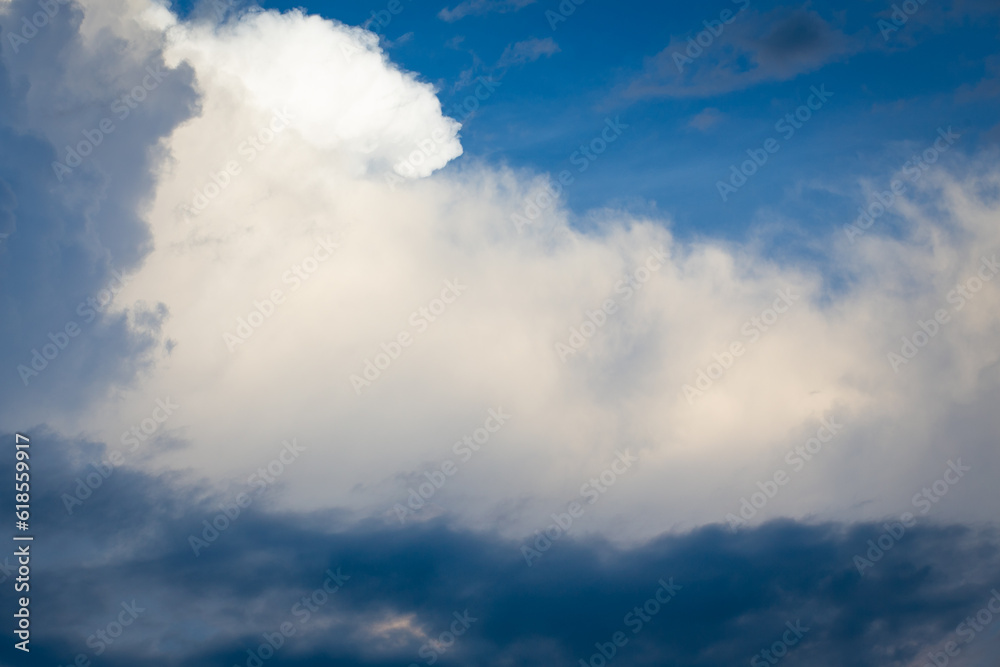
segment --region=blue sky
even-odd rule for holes
[[[1000,116],[1000,14],[991,0],[770,4],[728,0],[707,4],[532,0],[278,4],[0,0],[0,442],[0,479],[18,473],[14,445],[30,439],[30,523],[1,532],[34,537],[29,605],[14,596],[14,556],[0,554],[3,622],[24,606],[32,609],[31,652],[18,648],[5,624],[0,665],[299,666],[482,665],[712,667],[729,664],[888,667],[995,664],[1000,622],[1000,541],[996,517],[1000,468]]]
[[[517,9],[487,11],[444,22],[437,6],[403,2],[403,10],[379,29],[392,59],[437,86],[446,113],[473,91],[462,85],[463,77],[503,73],[502,86],[462,126],[463,160],[482,158],[539,171],[557,172],[570,167],[570,155],[594,137],[607,117],[621,117],[629,132],[582,175],[567,197],[575,213],[609,205],[641,210],[656,209],[670,216],[679,234],[744,237],[762,209],[777,211],[807,230],[837,227],[856,210],[860,178],[880,179],[932,142],[938,127],[952,126],[964,137],[957,151],[994,147],[1000,137],[992,90],[998,85],[995,55],[998,18],[986,2],[925,5],[897,30],[880,30],[878,20],[891,21],[891,3],[862,2],[792,6],[775,3],[749,3],[704,50],[706,60],[732,48],[728,33],[766,16],[787,22],[789,50],[778,58],[794,62],[801,48],[816,64],[795,75],[781,73],[748,87],[739,82],[713,90],[691,79],[683,96],[662,94],[622,95],[622,91],[643,72],[647,62],[674,40],[679,52],[726,8],[738,12],[743,2],[680,6],[639,2],[585,3],[563,22],[550,26],[545,12],[558,10],[558,3],[534,2]],[[835,96],[733,200],[737,206],[721,200],[716,186],[732,165],[776,133],[773,124],[805,101],[812,85],[825,85]],[[385,3],[355,3],[350,9],[315,3],[306,9],[355,25],[372,19],[372,12],[387,11]],[[498,68],[505,49],[530,40],[551,40],[557,50],[535,49],[532,62]],[[766,22],[758,30],[765,36],[778,28]],[[852,43],[840,49],[833,43],[832,35]],[[812,20],[796,23],[796,17],[808,13]],[[266,7],[298,6],[269,2]]]

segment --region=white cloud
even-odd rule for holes
[[[295,12],[282,15],[275,12],[255,12],[217,28],[209,25],[179,26],[169,34],[168,62],[187,62],[197,70],[199,84],[205,94],[206,112],[223,116],[255,113],[270,117],[274,110],[287,110],[297,135],[318,151],[328,151],[331,159],[346,160],[351,168],[362,174],[374,167],[395,164],[410,155],[420,141],[439,136],[429,157],[416,166],[417,175],[425,176],[461,154],[457,121],[444,117],[432,87],[391,65],[379,48],[376,34]]]
[[[531,176],[480,164],[425,178],[461,152],[454,123],[443,116],[431,89],[386,61],[373,34],[296,13],[255,12],[218,29],[180,24],[167,30],[166,60],[191,65],[203,94],[202,113],[173,131],[147,216],[154,246],[119,303],[165,303],[170,313],[163,332],[176,345],[148,373],[113,399],[98,399],[85,414],[37,415],[73,432],[84,430],[115,444],[125,427],[148,415],[157,398],[168,396],[179,404],[170,432],[189,441],[187,450],[164,450],[148,465],[162,469],[190,469],[214,479],[243,478],[274,457],[283,439],[295,437],[309,449],[282,477],[286,507],[341,507],[378,514],[404,499],[414,477],[455,456],[451,445],[482,424],[487,409],[502,406],[512,419],[433,499],[473,526],[495,525],[510,533],[530,533],[579,494],[581,484],[608,466],[617,449],[632,448],[642,460],[594,509],[580,529],[633,538],[691,522],[719,521],[832,412],[848,425],[824,459],[804,472],[798,486],[769,504],[770,516],[822,514],[847,518],[905,512],[915,480],[952,456],[980,457],[983,481],[974,480],[942,511],[988,519],[996,500],[983,433],[996,433],[996,412],[981,408],[996,396],[999,283],[990,284],[898,375],[887,365],[886,354],[945,302],[949,289],[975,272],[980,257],[1000,251],[996,203],[974,194],[1000,180],[994,166],[977,179],[925,178],[916,200],[898,205],[913,232],[899,241],[870,233],[851,246],[838,230],[827,246],[851,280],[843,292],[832,292],[809,266],[779,266],[744,248],[720,242],[677,244],[664,220],[640,220],[620,211],[595,214],[599,232],[564,234],[568,213],[557,204],[519,235],[510,219],[538,183]],[[747,352],[692,406],[681,391],[735,339],[747,343]],[[563,364],[554,347],[609,298],[618,308],[578,353]],[[403,331],[414,339],[359,397],[349,379]],[[741,327],[789,287],[800,297],[793,307],[751,345]],[[231,352],[224,338],[277,288],[284,297],[253,335]],[[406,184],[387,185],[384,175],[434,133],[445,136]],[[469,286],[425,331],[410,316],[439,296],[448,279]],[[652,248],[662,248],[669,258],[632,297],[615,284],[646,261]],[[217,180],[211,203],[189,219],[179,212]],[[264,141],[262,132],[286,106],[291,125]],[[315,254],[317,241],[343,234],[339,249],[325,260]],[[307,281],[285,273],[317,259]],[[240,150],[252,135],[261,148]]]

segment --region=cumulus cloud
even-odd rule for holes
[[[506,538],[531,535],[597,482],[622,450],[640,461],[592,505],[579,529],[632,543],[674,528],[721,521],[778,469],[792,474],[796,491],[773,498],[750,522],[781,516],[854,520],[897,515],[955,457],[977,465],[958,491],[934,506],[935,519],[990,519],[996,495],[991,479],[997,383],[997,290],[988,283],[959,310],[948,297],[998,251],[995,166],[975,163],[964,173],[931,172],[895,207],[900,233],[877,227],[850,242],[839,228],[825,242],[842,278],[836,290],[814,266],[774,263],[763,250],[716,241],[677,243],[665,219],[641,219],[619,210],[594,213],[590,233],[575,232],[566,208],[546,193],[546,177],[473,163],[435,174],[461,152],[456,123],[442,115],[432,88],[387,61],[372,33],[296,12],[248,12],[217,26],[179,22],[163,8],[136,3],[123,23],[96,4],[61,65],[41,87],[18,84],[40,61],[9,58],[8,141],[32,146],[26,179],[7,176],[5,274],[14,282],[4,327],[31,322],[29,340],[8,330],[6,424],[15,416],[111,444],[168,398],[180,405],[168,424],[172,441],[129,464],[157,474],[195,467],[215,484],[243,479],[294,437],[308,449],[303,465],[289,468],[279,506],[288,511],[339,510],[392,523],[412,491],[451,461],[458,469],[409,522],[447,514],[460,525],[494,525]],[[77,313],[77,304],[107,289],[116,266],[124,266],[129,279],[98,319],[25,387],[17,370]],[[759,41],[758,58],[775,72],[841,41],[808,14],[797,14]],[[52,166],[125,95],[162,64],[166,75],[95,153],[60,184]],[[825,451],[798,471],[787,457],[832,417],[845,425]],[[951,316],[916,357],[894,368],[890,360],[940,308]],[[492,408],[511,416],[480,450],[468,455],[456,444],[477,433]],[[123,60],[86,35],[93,26],[138,50]],[[93,367],[96,390],[57,390],[60,383]],[[65,290],[61,316],[41,315],[42,296]],[[68,228],[78,235],[74,244],[55,253]],[[113,92],[94,93],[113,74]],[[774,308],[783,293],[789,307],[779,316]],[[86,109],[66,119],[54,109]]]
[[[434,136],[434,151],[410,170],[414,176],[426,176],[462,153],[457,139],[458,122],[442,116],[440,104],[431,86],[389,64],[372,33],[296,13],[258,12],[216,29],[207,25],[179,26],[169,32],[168,58],[174,63],[185,62],[197,70],[207,114],[243,115],[252,109],[262,116],[254,121],[262,125],[279,110],[289,118],[296,136],[332,160],[346,160],[348,167],[362,174],[376,166],[392,165],[408,157],[415,142]],[[211,120],[204,118],[201,127],[209,126]]]
[[[110,664],[237,664],[338,566],[351,578],[284,654],[302,664],[372,664],[412,659],[465,608],[483,620],[441,662],[551,664],[585,658],[669,577],[685,588],[620,661],[706,665],[748,660],[799,617],[813,624],[799,655],[810,664],[904,664],[951,637],[959,620],[984,605],[997,581],[997,535],[969,523],[995,521],[1000,282],[995,282],[999,172],[989,155],[966,157],[953,171],[931,168],[873,219],[821,238],[831,270],[771,258],[768,248],[713,239],[677,241],[667,220],[607,209],[590,213],[585,232],[552,191],[551,177],[473,161],[447,166],[462,153],[458,124],[443,115],[433,88],[388,60],[373,33],[297,12],[237,11],[221,24],[180,20],[162,6],[135,0],[113,7],[96,0],[63,8],[28,44],[5,43],[0,88],[0,277],[3,286],[1,424],[27,429],[38,444],[38,520],[51,541],[71,546],[39,559],[38,615],[58,620],[39,633],[42,658],[61,663],[88,649],[87,638],[130,600],[150,610],[106,657]],[[850,51],[849,40],[810,12],[799,11],[768,32],[733,32],[733,44],[751,44],[759,79],[790,76]],[[916,521],[881,564],[861,576],[853,559],[909,511]],[[242,493],[255,500],[197,556],[190,540]],[[523,551],[573,508],[584,510],[530,568]],[[555,44],[539,40],[509,53],[512,60],[551,53]],[[0,10],[15,25],[33,6],[17,0]],[[723,83],[691,84],[705,92],[740,85],[732,69]]]
[[[123,262],[130,278],[95,326],[24,388],[14,367],[30,362],[33,343],[15,345],[7,373],[20,417],[113,444],[167,397],[181,405],[168,424],[177,442],[133,464],[157,473],[195,467],[215,483],[244,478],[292,437],[307,446],[306,464],[289,469],[281,506],[289,511],[339,508],[353,516],[397,521],[396,507],[448,461],[461,465],[412,521],[447,513],[462,525],[494,524],[508,538],[533,534],[613,463],[627,449],[640,461],[589,510],[579,529],[631,542],[674,528],[724,520],[775,471],[794,472],[795,492],[778,495],[751,522],[782,516],[858,520],[912,510],[910,497],[959,455],[985,472],[996,465],[988,435],[998,419],[986,407],[996,394],[997,291],[989,283],[959,312],[947,297],[1000,248],[991,192],[1000,177],[991,165],[971,166],[966,174],[929,173],[910,197],[894,205],[903,233],[875,228],[852,242],[838,228],[826,243],[843,279],[835,291],[815,267],[769,261],[764,250],[709,240],[679,244],[664,219],[640,219],[620,210],[594,213],[591,233],[576,232],[563,205],[545,193],[547,178],[473,163],[427,177],[461,153],[455,122],[443,116],[432,89],[387,61],[373,34],[300,13],[250,12],[217,27],[182,23],[156,7],[141,9],[145,56],[123,63],[83,49],[94,77],[129,66],[121,78],[134,86],[158,57],[189,97],[139,105],[128,130],[145,134],[107,180],[125,190],[100,208],[101,225],[114,205],[133,215],[120,233],[94,236],[94,259],[63,281]],[[995,493],[988,474],[977,472],[934,510],[936,519],[989,519]],[[104,354],[100,374],[111,391],[86,393],[87,403],[30,399],[92,363],[87,354]],[[82,120],[32,115],[36,135],[59,147],[99,121],[105,102]],[[785,458],[831,417],[846,424],[831,446],[800,472]],[[942,307],[953,316],[918,357],[894,369],[887,359]],[[481,428],[490,409],[503,409],[511,418],[474,456],[455,445]],[[67,302],[65,317],[37,321],[38,347],[73,314],[76,303],[108,284],[90,277]],[[812,41],[772,32],[767,58],[810,51]],[[60,290],[54,268],[25,284],[17,298],[26,304],[37,290]],[[45,96],[65,95],[83,62],[69,65]],[[96,154],[72,178],[98,178],[106,164]],[[41,182],[62,152],[53,147],[35,169]],[[37,91],[19,98],[26,109],[50,101]],[[783,293],[790,306],[778,317],[773,307]],[[4,247],[26,242],[18,230]],[[745,351],[727,362],[734,341]]]

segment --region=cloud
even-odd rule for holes
[[[988,100],[1000,96],[1000,55],[994,54],[983,59],[984,71],[983,77],[973,85],[966,84],[958,88],[956,92],[956,101],[961,104],[965,104]]]
[[[879,518],[912,509],[910,498],[957,456],[991,470],[998,380],[993,335],[1000,294],[985,287],[915,358],[895,373],[886,357],[940,308],[952,308],[947,295],[999,249],[995,202],[985,195],[1000,177],[988,159],[925,174],[872,230],[851,244],[839,228],[819,241],[837,271],[837,285],[810,264],[778,264],[762,249],[713,240],[678,242],[668,221],[611,210],[593,213],[587,234],[575,230],[565,206],[545,192],[549,177],[471,162],[440,170],[461,153],[457,123],[443,116],[433,89],[386,60],[373,33],[298,13],[248,12],[216,28],[137,8],[148,52],[132,61],[81,51],[48,87],[14,97],[34,124],[32,134],[10,132],[7,139],[32,154],[4,201],[12,234],[0,251],[40,262],[9,266],[17,308],[38,309],[28,337],[10,319],[4,423],[42,423],[112,444],[167,396],[182,406],[170,423],[183,447],[150,448],[150,457],[128,464],[157,474],[196,466],[216,484],[245,477],[290,437],[308,447],[308,462],[285,473],[293,484],[277,498],[289,513],[339,508],[353,517],[397,521],[393,508],[448,461],[463,464],[413,521],[446,514],[460,526],[493,525],[508,539],[534,534],[626,449],[641,462],[587,514],[586,529],[627,544],[676,528],[720,521],[778,469],[831,415],[848,425],[825,455],[753,519],[818,516],[840,522]],[[112,164],[94,157],[72,173],[82,188],[44,197],[54,183],[50,164],[120,96],[142,81],[149,63],[162,63],[178,94],[149,99],[104,146],[135,153]],[[130,277],[103,315],[25,387],[16,371],[76,314],[76,305],[105,288],[116,265]],[[50,238],[69,225],[91,252],[77,263],[55,260],[48,240],[22,256],[22,206],[45,207]],[[997,492],[981,473],[933,510],[935,520],[987,520]],[[51,114],[55,96],[115,71],[125,83],[82,116]],[[510,413],[509,424],[472,458],[455,445],[476,433],[492,408]],[[767,62],[814,51],[790,32],[769,33]],[[789,289],[795,304],[779,321],[753,325]],[[37,303],[64,288],[71,295],[57,318]],[[107,175],[111,184],[98,198],[87,188]],[[726,360],[734,340],[748,347],[738,360]],[[136,29],[107,15],[111,33]],[[77,196],[101,214],[80,213]]]
[[[219,116],[244,110],[257,113],[256,124],[264,125],[279,111],[288,118],[295,134],[312,147],[347,161],[350,169],[362,174],[377,168],[395,165],[409,156],[416,141],[435,136],[435,152],[406,172],[405,176],[426,176],[462,153],[457,139],[458,123],[441,115],[441,107],[430,84],[419,83],[413,75],[387,64],[372,33],[292,12],[284,15],[262,11],[216,29],[204,24],[191,26],[179,25],[169,32],[171,64],[188,63],[199,72],[199,81],[217,107],[210,110]],[[232,95],[248,95],[245,101],[232,100]],[[232,151],[238,150],[239,141],[234,137]],[[202,127],[211,121],[203,115]],[[313,62],[311,67],[303,67],[302,62]]]
[[[1000,581],[1000,546],[996,533],[948,525],[920,527],[902,537],[875,567],[860,576],[852,560],[884,532],[880,524],[808,524],[780,521],[734,534],[715,525],[657,539],[623,550],[595,537],[565,538],[529,569],[515,544],[486,529],[467,531],[440,520],[392,528],[369,522],[354,524],[335,511],[297,516],[270,512],[263,491],[196,557],[188,540],[232,503],[233,492],[215,493],[188,477],[156,477],[124,468],[114,470],[71,517],[59,497],[95,470],[73,454],[107,455],[98,444],[67,440],[38,428],[35,512],[47,539],[67,546],[36,563],[33,611],[52,622],[38,626],[31,649],[41,663],[66,664],[82,653],[94,660],[95,633],[117,618],[123,602],[144,611],[99,657],[106,664],[191,665],[241,664],[286,622],[295,631],[265,664],[375,664],[424,662],[420,652],[467,611],[472,625],[439,656],[443,664],[570,664],[588,657],[620,630],[629,638],[615,661],[623,665],[658,664],[714,665],[743,663],[781,638],[790,623],[804,634],[792,649],[797,660],[816,665],[884,665],[888,654],[901,665],[917,659],[940,642],[957,639],[965,656],[989,647],[989,636],[955,637],[956,625],[988,603]],[[647,605],[663,584],[678,587],[668,605]],[[335,592],[312,597],[332,575],[341,583]],[[10,461],[1,461],[0,470],[12,475]],[[0,655],[13,661],[9,644]]]
[[[467,51],[472,58],[472,65],[460,73],[454,85],[454,90],[458,90],[469,86],[478,80],[477,74],[487,76],[491,82],[501,80],[511,67],[534,62],[543,56],[550,57],[561,50],[552,38],[538,39],[533,38],[528,40],[510,44],[506,47],[497,61],[492,66],[486,65],[476,52],[471,49]],[[450,48],[460,49],[463,39],[456,38],[450,42]]]
[[[717,109],[712,107],[708,107],[700,112],[690,119],[688,126],[704,132],[724,118],[724,114]]]
[[[552,177],[471,161],[447,167],[462,151],[457,123],[443,116],[433,88],[388,60],[373,33],[297,12],[247,11],[218,24],[180,21],[164,8],[135,0],[113,8],[95,0],[61,14],[18,53],[5,49],[0,88],[0,268],[4,287],[0,336],[5,371],[0,420],[10,430],[33,424],[36,526],[57,549],[36,560],[37,659],[59,665],[96,649],[86,641],[134,601],[143,615],[99,657],[109,665],[239,665],[286,621],[297,631],[268,664],[377,664],[424,659],[420,650],[443,649],[441,664],[573,664],[630,627],[624,617],[671,579],[684,588],[622,648],[616,664],[732,664],[750,659],[799,621],[810,627],[795,655],[814,665],[908,663],[954,639],[957,624],[984,606],[1000,580],[995,522],[1000,355],[996,345],[1000,292],[984,277],[1000,248],[997,165],[987,153],[902,178],[907,190],[853,242],[838,228],[817,240],[834,270],[772,259],[768,248],[711,239],[678,241],[666,220],[611,209],[590,213],[585,234],[550,188]],[[759,81],[791,76],[845,51],[842,35],[809,12],[797,12],[749,41]],[[908,511],[917,523],[862,577],[853,561]],[[529,568],[523,554],[575,503],[585,511]],[[351,578],[301,622],[295,607],[339,568]],[[68,175],[52,168],[91,138],[106,116],[115,124]],[[512,62],[554,53],[555,43],[537,39],[507,49]],[[467,609],[476,622],[455,644],[435,640]],[[25,386],[18,371],[38,348],[56,352]],[[723,522],[749,504],[748,526],[731,533]],[[222,532],[195,556],[190,536],[211,537],[205,522]],[[415,495],[423,500],[401,524],[396,511]],[[956,462],[972,470],[937,491]],[[34,9],[16,1],[2,11],[14,19]],[[888,353],[907,358],[893,370]]]
[[[444,8],[438,14],[439,18],[447,22],[455,22],[467,16],[478,16],[493,13],[502,13],[515,12],[534,3],[537,0],[465,0],[452,9]]]
[[[992,0],[956,0],[952,2],[935,4],[923,3],[918,5],[915,11],[907,11],[915,8],[911,5],[904,10],[900,5],[890,5],[880,9],[872,21],[878,36],[873,42],[876,48],[894,51],[911,49],[925,43],[929,33],[942,34],[959,26],[973,24],[980,28],[997,27],[995,4]]]
[[[4,58],[1,187],[5,379],[0,423],[24,426],[53,453],[38,477],[54,484],[39,505],[51,538],[73,546],[46,563],[43,616],[61,619],[40,637],[64,663],[120,603],[144,593],[151,612],[115,649],[116,660],[137,664],[234,664],[337,564],[354,578],[286,655],[309,662],[408,660],[457,612],[480,602],[484,621],[447,659],[573,661],[613,634],[627,609],[648,599],[659,577],[674,577],[689,591],[632,645],[656,663],[729,664],[768,646],[769,631],[808,614],[816,628],[801,650],[812,664],[874,664],[886,654],[909,660],[978,606],[996,580],[996,538],[956,524],[995,520],[998,374],[996,281],[953,301],[1000,248],[996,163],[980,154],[923,172],[864,235],[849,242],[841,227],[817,240],[836,273],[832,277],[809,263],[776,262],[766,249],[709,238],[679,242],[665,220],[605,209],[589,215],[586,234],[550,190],[551,177],[472,161],[447,167],[462,151],[457,123],[443,116],[433,88],[389,62],[373,33],[297,12],[251,11],[217,25],[182,22],[161,7],[136,2],[113,11],[96,1],[49,27],[64,38],[53,67],[25,52]],[[751,43],[760,78],[788,76],[839,51],[840,34],[807,13],[795,13]],[[885,563],[860,581],[850,558],[938,480],[956,459],[974,468],[928,511]],[[277,460],[287,439],[306,448],[216,545],[195,559],[187,538]],[[177,411],[69,517],[62,498],[145,423],[162,399],[177,402]],[[118,266],[129,277],[112,302],[25,387],[16,371],[78,314],[76,305],[107,290]],[[61,184],[52,167],[127,94],[136,106]],[[576,502],[587,502],[584,518],[531,569],[518,550]],[[780,472],[791,478],[734,536],[718,526]],[[425,505],[401,526],[394,509],[426,484]],[[806,458],[825,419],[844,424],[829,442]],[[619,480],[613,462],[626,451],[639,460]],[[894,371],[887,354],[903,353],[903,337],[915,352]],[[159,66],[166,75],[154,90],[137,89]],[[98,26],[107,49],[86,41]],[[510,415],[496,431],[490,410]],[[950,320],[927,333],[942,308]],[[973,573],[961,584],[944,572]]]
[[[126,382],[155,358],[154,343],[161,317],[157,304],[137,304],[131,310],[108,313],[107,288],[116,285],[115,271],[131,275],[147,250],[152,235],[138,210],[147,204],[163,158],[160,141],[177,125],[198,112],[191,68],[181,67],[157,81],[147,69],[162,74],[161,31],[147,26],[145,3],[125,3],[112,13],[99,6],[88,13],[88,28],[99,32],[112,23],[117,31],[98,43],[79,33],[83,14],[79,5],[58,5],[58,11],[25,43],[15,42],[5,30],[0,80],[0,231],[9,235],[0,246],[0,284],[5,285],[0,322],[0,365],[4,370],[0,388],[0,401],[12,411],[25,404],[85,405],[91,391],[102,393],[112,383]],[[5,25],[18,25],[39,11],[37,3],[16,1],[2,7]],[[60,339],[71,322],[86,330],[52,359],[40,356],[53,335]],[[44,398],[28,395],[22,377],[41,368],[50,383]],[[66,168],[72,154],[83,165]],[[100,302],[97,308],[87,305],[90,298]],[[146,323],[131,327],[130,318]],[[132,48],[122,53],[125,42]]]
[[[862,49],[868,37],[858,35],[850,36],[835,27],[813,10],[778,8],[762,14],[752,10],[738,12],[726,22],[714,21],[719,27],[707,28],[696,34],[673,37],[663,50],[646,61],[643,71],[632,78],[621,90],[621,94],[630,99],[657,97],[710,97],[774,81],[786,81],[808,72],[815,71],[832,62],[843,60]]]
[[[507,68],[514,65],[519,65],[533,62],[544,56],[550,56],[560,51],[559,47],[552,38],[548,37],[544,39],[531,39],[511,44],[506,47],[497,64],[497,68]]]

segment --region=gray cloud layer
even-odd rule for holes
[[[94,469],[70,464],[68,454],[96,446],[63,441],[41,429],[33,434],[35,476],[45,481],[38,495],[34,612],[40,620],[36,664],[67,664],[77,653],[94,654],[86,639],[119,615],[123,601],[147,610],[102,654],[99,664],[190,665],[245,664],[247,648],[255,648],[286,621],[298,631],[267,665],[377,665],[423,663],[417,652],[467,609],[476,622],[441,658],[441,664],[575,665],[620,630],[629,637],[615,664],[701,666],[742,663],[780,639],[790,621],[809,629],[785,661],[791,665],[906,665],[940,642],[957,640],[967,654],[993,641],[987,632],[970,640],[953,635],[960,621],[986,605],[1000,579],[1000,543],[995,532],[933,524],[908,531],[875,566],[860,576],[852,560],[885,532],[880,524],[804,524],[781,520],[734,534],[719,525],[659,538],[631,549],[618,549],[599,539],[563,539],[529,569],[516,546],[486,530],[474,532],[453,528],[444,520],[393,528],[376,522],[348,523],[336,511],[302,515],[275,514],[252,504],[196,558],[188,540],[233,497],[209,493],[181,479],[160,479],[124,469],[116,470],[69,516],[60,497]],[[655,595],[661,580],[681,586],[673,599],[647,621],[625,615]],[[350,579],[306,617],[299,603],[339,570]]]

